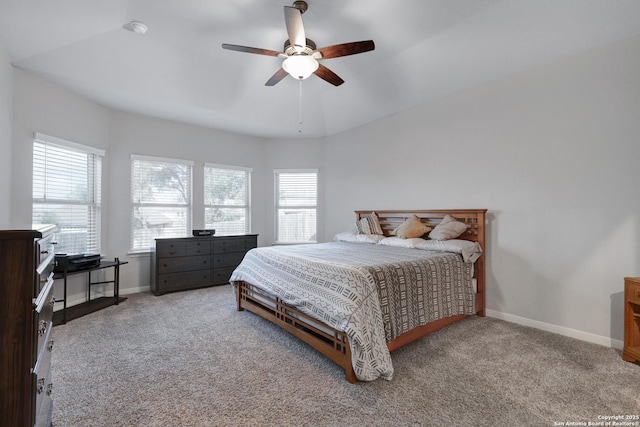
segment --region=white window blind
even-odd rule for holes
[[[192,184],[192,176],[193,162],[186,161],[131,155],[131,222],[130,245],[132,251],[148,251],[154,244],[154,238],[171,237],[184,237],[191,234]]]
[[[101,184],[103,151],[42,134],[35,133],[33,147],[33,197],[32,224],[54,224],[57,228],[55,237],[58,244],[56,248],[56,253],[99,253],[101,249]]]
[[[229,166],[209,164],[205,164],[204,173],[205,228],[211,228],[216,230],[216,235],[232,235],[250,233],[251,216],[250,195],[251,169]]]
[[[276,243],[287,243],[316,242],[317,195],[317,170],[292,170],[275,170],[276,236]]]

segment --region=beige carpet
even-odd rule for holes
[[[249,312],[237,312],[229,285],[155,297],[149,293],[130,295],[125,302],[54,328],[54,426],[232,426],[236,425],[337,426],[552,426],[556,423],[600,421],[603,416],[640,414],[640,366],[623,361],[616,350],[489,318],[472,317],[392,353],[395,379],[353,384],[346,383],[343,372],[328,359],[290,335]]]

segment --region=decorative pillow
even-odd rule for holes
[[[379,241],[379,245],[385,245],[390,246],[410,248],[415,248],[421,243],[426,241],[425,239],[417,238],[410,238],[390,237],[386,237]]]
[[[373,212],[369,215],[363,216],[360,220],[356,222],[356,226],[359,234],[369,234],[382,235],[384,234],[379,222],[377,214]]]
[[[343,232],[335,235],[333,241],[351,242],[362,243],[368,243],[375,244],[386,237],[381,235],[367,234],[357,234],[353,232]]]
[[[428,237],[435,240],[446,240],[453,239],[458,237],[466,231],[468,227],[465,223],[458,221],[453,217],[447,214],[443,219],[430,233]]]
[[[477,242],[456,239],[444,240],[431,240],[419,239],[423,241],[418,243],[415,246],[416,249],[445,252],[450,252],[457,253],[462,255],[463,261],[473,263],[479,258],[482,253],[482,250],[480,246]]]
[[[432,230],[432,228],[425,225],[421,221],[416,215],[412,215],[391,233],[402,238],[417,238],[422,236],[426,233]]]

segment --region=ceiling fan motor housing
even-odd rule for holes
[[[300,54],[312,55],[314,50],[316,50],[316,45],[314,41],[306,37],[306,45],[304,49]],[[287,56],[291,56],[297,53],[296,49],[291,45],[290,40],[286,39],[284,43],[284,47],[283,51]]]
[[[292,5],[294,8],[298,9],[302,13],[306,12],[306,11],[308,8],[308,6],[306,2],[304,1],[294,1]]]

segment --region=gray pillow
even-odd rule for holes
[[[456,238],[463,234],[467,230],[468,226],[464,223],[456,220],[455,218],[450,215],[446,215],[443,219],[429,234],[429,238],[435,240],[447,240]]]

